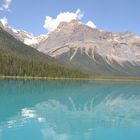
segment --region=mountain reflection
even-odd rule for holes
[[[26,124],[34,121],[38,124],[41,124],[41,128],[40,130],[42,134],[44,139],[64,140],[71,139],[74,137],[80,139],[92,138],[97,128],[118,128],[125,127],[140,126],[140,108],[139,110],[140,104],[140,90],[139,85],[135,84],[120,84],[114,83],[116,84],[92,83],[77,83],[74,85],[70,83],[67,83],[68,85],[63,86],[61,82],[59,82],[57,87],[50,84],[51,86],[44,84],[41,89],[37,89],[40,93],[38,98],[34,97],[30,98],[30,93],[28,96],[30,100],[25,101],[31,105],[29,106],[23,105],[17,113],[14,112],[9,115],[6,120],[1,120],[0,125],[0,134],[8,128],[17,127],[21,127]],[[43,89],[46,88],[47,90],[47,94]],[[47,98],[40,98],[44,97],[44,93]],[[21,96],[27,96],[27,94],[23,95]],[[25,92],[29,93],[29,90]],[[37,100],[36,102],[31,100]],[[59,88],[62,86],[64,88]]]

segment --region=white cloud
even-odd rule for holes
[[[82,13],[80,9],[76,9],[78,10],[75,12],[62,12],[58,14],[56,18],[53,18],[49,16],[46,16],[45,23],[44,21],[44,26],[42,26],[46,29],[47,29],[48,32],[55,30],[59,24],[61,22],[66,21],[64,22],[69,22],[74,19],[78,19],[81,20],[84,15],[83,11]],[[89,21],[85,24],[93,28],[96,28],[95,24],[91,21]]]
[[[8,10],[9,11],[10,10],[10,6],[12,2],[12,0],[4,0],[4,2],[0,8],[1,11]]]
[[[2,17],[4,18],[0,19],[0,23],[1,22],[3,26],[8,26],[8,21],[6,17]]]
[[[91,21],[89,21],[85,24],[88,26],[92,28],[96,28],[96,25]]]
[[[56,18],[54,20],[52,17],[48,16],[46,16],[45,22],[43,27],[49,31],[47,32],[54,31],[52,30],[56,29],[60,22],[65,21],[65,22],[69,22],[74,19],[80,19],[78,20],[82,19],[83,15],[84,17],[83,11],[82,13],[80,9],[76,9],[78,10],[74,13],[72,12],[63,12],[62,14],[62,12],[58,14]]]

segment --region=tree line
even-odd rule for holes
[[[50,63],[52,62],[47,63],[40,61],[35,60],[28,58],[27,59],[20,56],[18,56],[15,54],[4,53],[0,52],[0,75],[9,76],[31,76],[48,77],[58,77],[75,78],[83,78],[88,77],[88,74],[81,71],[77,69],[71,68],[68,67],[57,63]]]

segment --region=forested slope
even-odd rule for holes
[[[32,76],[51,77],[71,77],[75,78],[79,77],[88,77],[89,75],[77,69],[72,68],[59,63],[50,57],[41,53],[34,49],[29,46],[25,45],[16,39],[8,33],[2,30],[4,29],[0,28],[0,75],[4,75],[23,76]]]

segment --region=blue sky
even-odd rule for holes
[[[87,23],[88,21],[92,21],[96,26],[98,28],[110,31],[131,31],[136,33],[140,35],[140,0],[0,0],[0,18],[3,18],[4,16],[8,19],[10,26],[20,29],[23,29],[27,31],[31,32],[36,35],[47,33],[47,30],[43,27],[46,15],[47,16],[49,16],[53,18],[56,18],[59,13],[68,12],[73,12],[75,13],[79,8],[81,11],[85,15],[81,18],[82,22]],[[3,5],[7,3],[6,2],[10,5]]]

